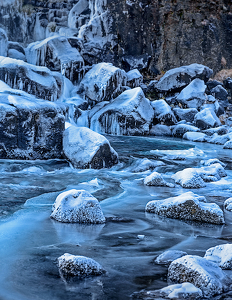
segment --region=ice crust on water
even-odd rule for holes
[[[94,197],[88,192],[84,190],[77,190],[73,189],[62,193],[57,197],[55,202],[53,206],[51,217],[58,221],[67,223],[85,223],[100,224],[105,222],[105,218],[103,214],[98,200]]]
[[[159,255],[155,260],[156,263],[159,264],[169,264],[173,261],[183,256],[187,255],[187,253],[183,251],[177,250],[167,250]]]
[[[218,245],[207,250],[204,256],[204,258],[215,263],[220,267],[223,269],[232,269],[232,244],[225,244],[221,245]]]
[[[224,219],[223,212],[216,203],[203,203],[202,201],[206,202],[205,198],[204,196],[200,196],[191,192],[187,192],[179,196],[168,198],[164,200],[155,200],[148,202],[145,208],[146,212],[153,213],[171,218],[203,222],[217,224],[223,224],[225,223]]]

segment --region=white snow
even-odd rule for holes
[[[209,108],[205,108],[196,114],[194,118],[194,121],[198,127],[203,129],[208,129],[206,128],[220,126],[221,124],[220,120],[219,119],[216,115],[214,111],[213,110]],[[198,126],[198,122],[199,122],[199,126]],[[200,123],[203,123],[203,125],[201,124]]]
[[[224,208],[229,211],[232,211],[232,198],[228,198],[224,203]]]
[[[138,69],[134,69],[127,72],[127,85],[132,88],[139,87],[143,81],[143,77],[141,73],[140,73]]]
[[[150,186],[158,186],[169,187],[173,187],[175,186],[171,183],[167,182],[164,180],[162,175],[157,172],[154,172],[148,176],[144,179],[144,184]]]
[[[160,100],[156,100],[151,102],[151,104],[154,110],[154,114],[157,119],[161,122],[167,123],[167,125],[171,125],[177,123],[176,117],[174,115],[172,111],[170,106],[167,104],[165,100],[161,99]]]
[[[187,282],[185,282],[181,284],[168,285],[170,286],[163,288],[160,291],[159,289],[160,294],[169,298],[170,299],[178,299],[182,298],[187,299],[197,299],[202,297],[202,290],[196,287],[191,283]]]
[[[218,245],[207,250],[204,256],[204,258],[213,262],[223,269],[232,269],[232,244],[224,244],[222,245]]]
[[[142,158],[144,159],[138,159],[132,166],[131,171],[135,173],[142,172],[149,170],[152,170],[160,166],[164,166],[166,164],[161,161],[153,161],[146,158]]]
[[[184,139],[196,142],[204,142],[205,140],[206,134],[199,132],[187,132],[183,135],[183,139]]]
[[[196,169],[192,168],[188,168],[178,172],[172,176],[176,183],[181,185],[182,187],[187,188],[200,188],[205,186],[205,184],[203,180]]]

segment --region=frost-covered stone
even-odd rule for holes
[[[142,84],[143,80],[143,76],[142,75],[139,71],[138,69],[134,69],[127,72],[127,85],[132,88],[138,87]]]
[[[181,185],[182,187],[187,188],[200,188],[205,186],[205,184],[203,180],[196,169],[192,168],[188,168],[178,172],[172,176],[176,183]]]
[[[196,127],[188,124],[178,124],[175,126],[173,126],[172,135],[175,137],[183,137],[183,135],[187,132],[199,132],[199,128]]]
[[[175,186],[171,183],[167,182],[164,180],[162,175],[157,172],[154,172],[148,176],[144,179],[144,184],[150,186],[160,186],[169,187],[173,187]]]
[[[62,276],[69,276],[67,277],[74,276],[83,277],[101,275],[106,272],[105,271],[101,265],[99,263],[92,259],[84,256],[78,256],[72,255],[68,253],[64,254],[58,258],[58,264],[60,272],[61,272]]]
[[[176,100],[180,103],[185,107],[188,108],[194,108],[199,109],[204,103],[206,99],[205,90],[206,90],[206,86],[203,80],[196,78],[198,79],[194,79],[187,87],[185,87],[177,97]]]
[[[71,46],[67,38],[59,36],[52,36],[42,41],[38,41],[30,44],[29,45],[26,50],[26,54],[27,62],[39,66],[43,66],[47,67],[52,71],[59,71],[74,83],[78,82],[83,78],[84,74],[84,68],[83,70],[84,63],[83,59],[77,49],[72,47]]]
[[[220,120],[219,119],[216,115],[215,112],[208,108],[206,108],[196,114],[194,120],[195,123],[197,127],[203,130],[212,127],[220,126],[221,124]]]
[[[209,143],[223,145],[227,142],[231,140],[229,139],[232,139],[232,133],[228,133],[223,135],[218,135],[216,132],[215,134],[206,140],[209,142]]]
[[[88,128],[84,127],[77,127],[72,125],[65,130],[63,140],[63,149],[65,155],[75,168],[92,168],[97,169],[106,167],[107,168],[111,167],[118,162],[118,156],[114,149],[110,145],[109,141],[103,136],[95,132]]]
[[[8,54],[7,56],[11,58],[19,60],[26,61],[26,56],[22,53],[14,49],[10,49],[8,50]]]
[[[207,182],[210,181],[215,181],[219,180],[223,177],[225,177],[227,176],[226,172],[223,167],[220,163],[214,163],[209,166],[198,168],[200,169],[195,169],[197,170],[199,175],[201,176],[203,180]]]
[[[221,165],[224,169],[226,166],[227,165],[219,160],[220,159],[215,158],[213,159],[209,159],[205,161],[203,160],[202,159],[201,164],[204,166],[209,166],[216,163],[222,164]]]
[[[160,124],[155,124],[157,125],[152,126],[150,130],[149,135],[154,136],[171,136],[172,134],[171,130],[169,126]]]
[[[170,106],[167,104],[165,100],[161,99],[160,100],[156,100],[151,102],[151,104],[154,110],[154,122],[157,123],[162,123],[166,125],[172,125],[176,123],[177,123],[176,117],[174,115],[172,111]]]
[[[44,67],[35,66],[25,62],[18,60],[6,57],[0,56],[0,79],[10,86],[11,88],[16,89],[22,90],[30,94],[34,95],[38,98],[46,100],[55,101],[62,96],[63,92],[64,86],[62,75],[56,72],[51,72],[48,68]]]
[[[0,56],[7,56],[8,44],[8,38],[6,33],[4,29],[0,28]]]
[[[95,131],[100,133],[104,133],[116,135],[145,135],[149,133],[149,127],[153,119],[154,112],[149,100],[144,96],[143,90],[139,87],[129,90],[127,90],[121,94],[114,100],[110,103],[99,110],[93,115],[90,121],[90,128]]]
[[[218,245],[207,250],[204,256],[204,258],[215,263],[220,267],[223,269],[232,269],[232,244],[225,244],[221,245]]]
[[[206,134],[199,132],[187,132],[183,135],[183,139],[185,139],[191,141],[198,142],[202,142],[206,141],[205,136],[206,138]]]
[[[159,264],[169,264],[173,261],[177,259],[186,255],[187,255],[187,253],[183,251],[177,250],[167,250],[159,255],[155,260],[156,263]]]
[[[217,204],[211,203],[205,203],[201,202],[206,200],[203,196],[199,196],[191,192],[187,192],[179,196],[165,199],[166,200],[154,200],[147,203],[146,208],[146,212],[153,213],[170,218],[202,222],[217,224],[224,224],[224,217],[222,211]]]
[[[232,140],[227,141],[224,145],[223,148],[224,149],[232,149]]]
[[[232,211],[232,198],[228,198],[224,203],[224,208],[229,211]]]
[[[195,116],[198,112],[196,108],[190,108],[184,109],[177,107],[179,108],[174,108],[173,111],[175,115],[179,122],[181,120],[186,120],[186,121],[191,123],[195,120],[194,119]]]
[[[187,255],[172,262],[169,267],[168,272],[168,277],[171,281],[181,283],[185,282],[189,282],[193,284],[202,290],[204,296],[208,297],[212,296],[216,294],[221,294],[224,289],[224,281],[226,277],[223,271],[216,264],[201,257],[191,255]]]
[[[161,92],[174,91],[179,90],[184,87],[188,85],[193,79],[198,78],[207,81],[213,73],[213,71],[209,68],[205,66],[198,64],[191,64],[191,65],[179,67],[179,68],[172,69],[166,72],[165,74],[159,81],[156,85],[156,89]]]
[[[211,94],[217,99],[222,100],[226,100],[228,95],[228,93],[224,87],[220,85],[218,85],[211,90]]]
[[[96,224],[100,224],[105,222],[105,218],[103,214],[98,200],[94,197],[88,192],[84,190],[79,190],[71,189],[73,190],[66,191],[58,195],[53,205],[51,217],[58,221],[66,223],[79,223]]]
[[[153,170],[158,167],[161,166],[166,165],[161,161],[152,161],[146,158],[142,158],[144,159],[138,159],[132,166],[131,171],[135,173],[142,172],[149,170]]]
[[[216,132],[219,135],[224,135],[228,133],[229,133],[230,129],[229,127],[224,125],[225,126],[214,127],[216,128],[210,128],[206,130],[202,131],[205,133],[209,136],[213,136]]]
[[[109,63],[100,63],[96,65],[90,70],[86,73],[82,81],[81,80],[79,91],[84,93],[85,97],[91,101],[95,103],[103,101],[108,101],[118,96],[122,91],[122,87],[126,85],[127,81],[127,76],[126,72],[116,67]]]

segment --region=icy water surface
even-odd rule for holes
[[[189,190],[178,186],[171,188],[144,186],[142,180],[150,171],[139,173],[132,172],[139,160],[145,157],[164,162],[156,170],[164,174],[165,179],[169,181],[172,174],[184,168],[199,166],[202,159],[217,158],[228,164],[226,169],[228,176],[215,183],[207,183],[206,187],[192,191],[206,197],[209,202],[216,202],[221,208],[226,199],[231,197],[232,178],[231,165],[231,150],[223,150],[221,146],[186,142],[170,139],[165,140],[141,137],[108,137],[112,145],[120,156],[120,163],[109,170],[74,170],[66,161],[20,161],[0,160],[0,259],[1,263],[0,274],[0,299],[9,300],[57,300],[86,299],[97,300],[130,299],[131,294],[142,289],[158,289],[167,285],[167,267],[157,265],[153,262],[157,255],[168,249],[184,250],[189,254],[204,255],[205,250],[218,244],[232,242],[232,213],[225,213],[226,225],[222,226],[184,222],[179,220],[168,219],[145,213],[145,206],[148,201],[176,196]],[[63,224],[50,219],[51,208],[58,193],[72,188],[89,190],[101,203],[101,207],[108,221],[103,225]],[[108,272],[102,276],[65,282],[61,279],[57,266],[57,258],[66,252],[76,255],[85,255],[98,261]]]

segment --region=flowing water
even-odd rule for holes
[[[145,213],[145,205],[149,200],[162,199],[190,191],[179,186],[172,188],[143,186],[143,178],[151,173],[151,171],[136,173],[132,172],[136,163],[144,157],[154,160],[161,160],[164,164],[156,168],[169,181],[172,174],[184,168],[199,166],[202,159],[217,158],[228,164],[226,169],[228,176],[217,182],[207,184],[205,188],[193,190],[197,194],[205,196],[209,202],[215,202],[222,208],[225,200],[231,196],[232,181],[231,162],[231,150],[223,150],[221,146],[197,143],[185,142],[180,140],[139,137],[108,137],[112,145],[119,154],[121,163],[108,170],[75,170],[65,161],[60,160],[40,161],[22,161],[0,160],[0,263],[0,299],[9,300],[53,300],[86,299],[97,300],[130,299],[131,294],[142,289],[157,289],[167,286],[167,267],[154,264],[155,257],[167,249],[183,250],[189,254],[202,255],[210,247],[220,244],[232,242],[232,213],[225,212],[226,225],[222,226],[196,223],[164,218]],[[102,210],[107,218],[106,224],[100,225],[65,224],[50,219],[52,205],[59,193],[72,188],[85,189],[93,194],[101,203]],[[76,255],[83,255],[96,259],[108,272],[102,276],[66,282],[60,276],[57,264],[57,258],[66,252]]]

